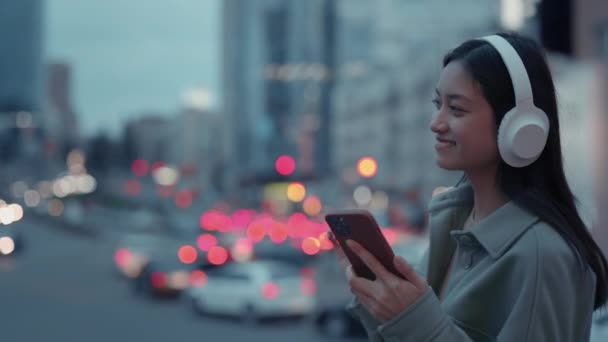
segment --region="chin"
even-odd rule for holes
[[[450,171],[462,170],[462,166],[457,163],[452,161],[452,162],[440,159],[437,159],[436,162],[437,166],[442,169]]]

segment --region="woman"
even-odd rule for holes
[[[541,49],[532,40],[511,34],[502,34],[486,39],[476,39],[465,42],[445,56],[442,70],[433,101],[437,109],[430,127],[436,138],[436,158],[439,168],[464,171],[463,179],[454,187],[433,197],[429,205],[430,223],[430,248],[416,271],[398,256],[394,261],[403,278],[390,273],[369,253],[352,240],[347,244],[378,276],[374,282],[354,275],[342,251],[338,249],[339,260],[345,270],[354,298],[348,309],[362,321],[371,341],[583,341],[588,341],[593,310],[603,305],[607,299],[606,260],[579,216],[563,170],[556,99],[552,78]],[[545,113],[532,109],[534,105]]]

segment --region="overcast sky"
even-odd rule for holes
[[[182,0],[160,1],[138,0],[103,0],[95,1],[49,0],[46,4],[46,52],[48,61],[66,61],[72,66],[72,102],[79,117],[80,128],[87,135],[103,129],[112,135],[119,134],[125,121],[147,111],[158,111],[173,115],[180,104],[182,93],[187,89],[199,86],[206,86],[217,96],[218,87],[220,16],[219,0]]]

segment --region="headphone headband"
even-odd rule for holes
[[[529,101],[533,103],[533,95],[529,78],[523,62],[520,56],[510,43],[504,38],[498,35],[491,35],[480,38],[482,40],[486,41],[491,44],[500,55],[503,61],[506,66],[511,79],[515,97],[515,102],[516,106],[525,101]]]

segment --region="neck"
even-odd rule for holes
[[[496,169],[494,168],[493,170],[480,172],[466,172],[467,177],[472,186],[474,193],[474,207],[471,216],[473,221],[476,222],[491,214],[493,212],[509,201],[509,198],[500,189],[497,183],[496,174]]]

